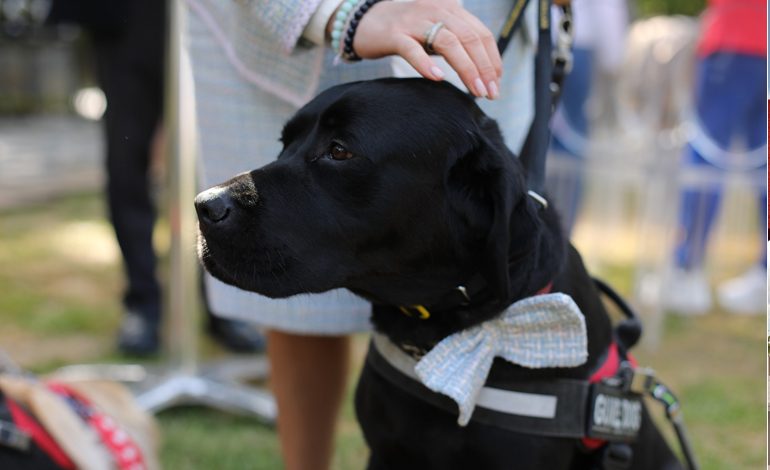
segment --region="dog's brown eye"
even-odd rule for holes
[[[329,155],[332,159],[337,160],[345,160],[349,159],[353,156],[351,152],[349,152],[346,148],[341,145],[337,143],[333,143],[329,150]]]

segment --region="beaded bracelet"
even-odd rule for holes
[[[333,50],[339,50],[340,40],[349,16],[352,12],[353,8],[358,2],[360,0],[344,0],[340,5],[336,12],[331,34],[331,42]]]
[[[341,44],[338,44],[336,48],[340,51],[340,45],[342,46],[340,54],[342,59],[351,62],[360,61],[361,57],[357,55],[353,48],[353,40],[359,23],[364,14],[375,4],[382,0],[366,0],[363,1],[349,20],[346,32]]]

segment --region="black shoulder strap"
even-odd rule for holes
[[[571,55],[568,50],[571,43],[571,9],[567,6],[562,7],[567,21],[562,21],[564,31],[559,30],[560,46],[554,55],[551,39],[551,0],[538,0],[538,41],[535,59],[535,75],[534,79],[535,115],[520,155],[520,159],[527,175],[528,189],[537,193],[543,193],[545,177],[545,162],[550,140],[549,122],[562,88],[562,83],[571,66]],[[513,34],[519,27],[529,0],[515,0],[498,39],[498,48],[502,56]],[[563,43],[562,39],[567,39],[567,44]]]
[[[534,95],[535,113],[530,129],[519,157],[527,175],[528,189],[541,194],[543,190],[545,179],[545,162],[550,140],[550,132],[549,123],[553,107],[553,103],[551,91],[552,71],[553,67],[551,55],[552,48],[550,26],[550,0],[538,0],[538,42],[535,60]]]
[[[517,382],[513,388],[510,384],[495,384],[497,393],[512,392],[521,400],[526,395],[535,395],[552,398],[555,405],[553,416],[549,418],[537,417],[531,415],[515,413],[510,411],[503,412],[477,405],[473,413],[473,421],[531,435],[578,439],[586,436],[587,404],[591,397],[591,387],[588,382],[574,379],[562,379],[558,380]],[[432,391],[401,369],[390,363],[377,348],[375,341],[371,341],[366,362],[375,372],[395,386],[421,400],[456,416],[458,412],[457,405],[448,397]]]

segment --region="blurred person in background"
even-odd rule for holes
[[[565,79],[558,107],[551,121],[552,138],[549,158],[566,158],[573,162],[566,171],[557,173],[551,172],[547,181],[548,193],[554,197],[566,233],[570,234],[574,226],[582,195],[582,171],[590,136],[590,124],[589,101],[594,83],[599,75],[615,76],[622,63],[629,18],[626,0],[571,0],[574,35],[572,69]],[[561,11],[555,8],[554,24],[558,24]]]
[[[742,170],[764,173],[766,166],[766,79],[766,44],[767,4],[765,0],[710,0],[702,19],[701,37],[698,44],[695,92],[695,132],[686,146],[682,161],[683,170],[708,170],[712,173]],[[708,182],[700,187],[685,188],[680,195],[679,225],[674,256],[674,267],[664,291],[664,306],[682,314],[703,314],[712,306],[712,297],[704,269],[704,258],[722,194],[720,184]],[[766,187],[757,192],[759,219],[759,256],[755,264],[742,275],[719,286],[716,294],[720,305],[730,313],[759,314],[765,310],[766,268],[766,247],[763,236],[766,224]],[[739,152],[730,152],[738,146]]]
[[[152,161],[154,144],[158,138],[164,103],[164,79],[166,32],[166,0],[105,1],[101,0],[53,0],[48,23],[76,23],[89,33],[95,58],[97,80],[106,97],[107,105],[104,120],[106,143],[106,192],[109,214],[123,258],[126,280],[123,302],[124,311],[117,341],[119,350],[131,355],[149,355],[159,351],[161,318],[161,289],[156,276],[157,259],[152,240],[156,211],[153,195]],[[250,326],[240,322],[218,319],[209,315],[208,329],[218,341],[230,349],[245,352],[263,348],[262,336]]]

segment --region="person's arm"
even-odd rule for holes
[[[251,15],[262,31],[266,33],[281,46],[282,50],[288,54],[293,51],[313,15],[323,0],[252,0],[247,7]]]
[[[343,0],[322,0],[304,30],[302,36],[309,41],[316,45],[323,46],[328,41],[334,16],[338,8],[342,4]]]

